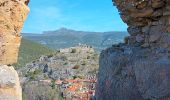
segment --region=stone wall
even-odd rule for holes
[[[113,0],[114,5],[116,5],[120,13],[120,15],[123,21],[129,26],[128,29],[130,36],[126,38],[126,43],[130,44],[134,44],[136,43],[140,44],[145,47],[150,45],[152,46],[156,44],[160,45],[164,47],[169,47],[170,45],[167,40],[167,38],[170,38],[170,35],[167,33],[170,32],[170,0]]]
[[[129,26],[128,29],[130,36],[125,38],[125,43],[121,44],[114,45],[111,47],[103,51],[100,56],[99,67],[98,81],[96,87],[96,99],[99,100],[170,100],[170,0],[113,0],[114,5],[118,8],[121,17],[124,22]]]

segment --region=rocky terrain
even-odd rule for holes
[[[118,8],[121,17],[124,22],[129,26],[128,31],[131,36],[125,37],[125,43],[117,44],[119,45],[114,45],[106,50],[102,51],[100,58],[99,65],[99,70],[98,81],[96,91],[96,99],[99,100],[170,100],[170,1],[168,0],[113,0],[114,5]]]
[[[100,58],[99,64],[100,68],[99,67],[98,81],[96,89],[96,99],[99,100],[169,100],[170,98],[170,29],[170,0],[113,0],[114,5],[118,8],[121,17],[124,22],[129,26],[128,31],[131,36],[125,37],[125,43],[114,45],[106,50],[102,51]],[[7,66],[4,64],[10,65],[17,62],[18,50],[20,43],[21,38],[20,31],[23,25],[25,19],[30,9],[27,6],[29,0],[1,0],[0,3],[0,99],[5,100],[21,100],[21,90],[17,73],[12,66]],[[90,54],[90,58],[83,53],[81,54],[76,54],[77,50],[73,49],[70,54],[69,58],[63,57],[62,53],[58,53],[54,56],[41,57],[38,61],[35,61],[29,64],[23,69],[19,72],[21,77],[24,88],[24,93],[32,93],[33,94],[38,93],[38,95],[34,95],[32,99],[49,99],[49,97],[45,97],[46,93],[51,93],[50,97],[55,97],[56,92],[50,89],[55,87],[53,83],[50,87],[46,85],[37,83],[37,80],[45,78],[58,79],[76,77],[82,77],[87,72],[96,71],[96,63],[93,63],[92,59],[94,58]],[[88,69],[86,67],[90,61],[93,66]],[[59,69],[59,68],[64,65],[64,71]],[[77,57],[81,58],[83,60],[76,60]],[[31,83],[29,84],[24,84],[24,82]],[[86,58],[82,58],[82,54]],[[54,71],[57,75],[53,74]],[[59,74],[62,77],[58,77]],[[28,97],[32,97],[29,94]],[[66,52],[67,50],[61,51]],[[40,89],[34,88],[36,87]]]
[[[92,47],[85,45],[77,45],[79,46],[63,49],[58,50],[54,55],[42,56],[39,59],[27,64],[26,66],[19,69],[18,68],[18,72],[20,76],[20,80],[22,85],[24,98],[27,100],[39,100],[37,99],[41,98],[41,100],[46,100],[52,98],[57,97],[57,91],[56,89],[52,89],[52,82],[49,86],[49,84],[43,85],[41,81],[54,81],[58,80],[62,81],[65,80],[78,78],[81,79],[85,79],[87,75],[94,74],[96,75],[98,70],[98,62],[99,56],[94,50]],[[40,90],[46,90],[44,89],[48,88],[48,91],[43,91],[43,92]],[[54,94],[55,92],[55,95],[51,95]]]
[[[22,100],[22,94],[20,85],[18,75],[14,68],[11,66],[7,66],[4,64],[10,65],[17,62],[17,59],[20,42],[21,37],[20,34],[21,29],[25,19],[26,19],[29,9],[27,6],[29,0],[1,0],[0,3],[0,100]]]

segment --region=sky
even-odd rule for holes
[[[121,20],[117,9],[113,6],[112,1],[113,0],[30,0],[29,6],[30,10],[30,12],[25,22],[22,32],[29,33],[42,33],[43,31],[56,30],[63,27],[70,29],[85,31],[105,32],[106,31],[126,31],[127,29],[127,25]]]

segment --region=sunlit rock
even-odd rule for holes
[[[29,9],[25,3],[27,4],[27,2],[22,0],[1,0],[0,3],[0,64],[10,64],[15,63],[17,62],[18,52],[20,44],[21,38],[20,32],[22,28],[24,22],[26,18],[29,11]]]
[[[17,72],[15,70],[12,66],[0,65],[0,100],[22,100],[22,90],[20,86],[19,79]]]

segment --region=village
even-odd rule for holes
[[[79,44],[73,47],[61,49],[59,51],[62,53],[69,53],[74,52],[73,50],[77,51],[76,52],[80,52],[84,53],[89,52],[95,52],[93,48],[91,48],[93,47],[85,44],[83,44],[79,43]]]
[[[95,92],[95,88],[97,80],[96,75],[87,75],[85,79],[84,79],[79,78],[71,79],[55,80],[54,82],[55,86],[59,91],[60,92],[60,96],[65,100],[92,100],[90,99],[94,98]],[[53,80],[39,80],[40,83],[43,84],[49,85],[53,84]]]
[[[95,87],[97,80],[96,75],[97,77],[98,69],[98,60],[99,56],[91,46],[80,44],[76,45],[78,46],[63,49],[57,50],[55,54],[47,56],[43,55],[37,60],[27,64],[26,66],[19,70],[17,71],[20,75],[21,83],[23,83],[23,90],[25,95],[29,98],[29,95],[27,96],[27,94],[40,95],[39,96],[41,97],[40,93],[39,93],[41,89],[46,88],[51,89],[51,91],[43,91],[43,94],[47,94],[45,95],[48,99],[50,97],[49,94],[54,96],[52,97],[58,96],[62,98],[63,99],[53,99],[56,100],[90,100],[94,97],[95,91]],[[41,87],[39,85],[43,86],[40,88],[34,88],[37,86]],[[36,91],[38,92],[33,92]]]

